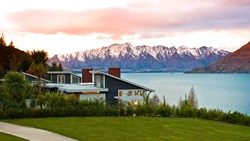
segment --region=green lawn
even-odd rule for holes
[[[207,120],[187,118],[173,118],[139,117],[70,117],[66,118],[46,118],[30,119],[26,119],[4,120],[4,121],[18,124],[40,128],[48,130],[74,138],[80,140],[91,140],[95,141],[97,140],[118,141],[116,140],[123,141],[139,140],[142,141],[152,141],[169,140],[171,141],[176,140],[195,141],[193,140],[202,141],[229,141],[233,140],[238,141],[250,140],[250,128],[248,127]]]
[[[27,140],[14,136],[8,134],[2,133],[0,131],[0,140],[3,141],[27,141]],[[0,126],[0,128],[1,128],[1,127]]]

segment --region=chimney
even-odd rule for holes
[[[114,67],[110,68],[109,67],[108,72],[109,74],[117,77],[120,78],[120,68],[112,68]]]
[[[89,72],[93,70],[89,68],[85,68],[83,69],[82,70],[82,83],[91,83],[92,81],[92,74]]]

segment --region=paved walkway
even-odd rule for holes
[[[77,140],[64,136],[44,130],[30,127],[22,126],[8,123],[2,122],[0,122],[0,132],[1,132],[9,134],[16,136],[32,141],[77,141]]]

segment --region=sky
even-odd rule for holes
[[[133,46],[142,45],[146,45],[153,46],[162,45],[170,47],[175,46],[199,47],[204,46],[214,47],[230,51],[234,51],[250,41],[250,0],[1,0],[0,21],[0,33],[3,33],[7,42],[13,41],[16,47],[22,50],[46,50],[51,58],[55,54],[73,53],[77,51],[82,51],[107,46],[114,43],[121,43],[130,42]]]

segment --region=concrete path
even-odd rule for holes
[[[2,122],[0,122],[0,132],[1,132],[9,134],[16,136],[32,141],[77,141],[77,140],[64,136],[44,130],[30,127],[22,126],[8,123]]]

